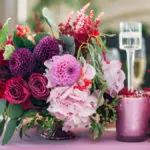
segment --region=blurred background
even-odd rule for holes
[[[105,15],[101,22],[100,28],[101,32],[106,33],[110,34],[115,32],[116,36],[112,38],[108,38],[107,44],[109,49],[111,50],[111,55],[108,55],[109,59],[118,59],[122,61],[124,65],[123,66],[124,71],[126,72],[126,55],[125,51],[119,50],[119,43],[118,39],[119,29],[119,25],[121,21],[135,21],[142,22],[143,26],[143,45],[142,50],[137,51],[135,57],[136,57],[135,62],[135,67],[134,84],[135,88],[150,87],[150,83],[149,74],[147,71],[150,67],[150,4],[149,0],[0,0],[0,22],[2,25],[8,17],[12,18],[10,25],[11,33],[15,28],[16,24],[27,24],[34,32],[39,31],[47,31],[49,30],[43,19],[41,11],[44,6],[47,6],[52,13],[53,13],[53,17],[54,21],[58,24],[65,19],[69,12],[79,10],[82,6],[88,2],[91,2],[91,9],[95,9],[94,10],[97,16],[101,11],[105,11]]]

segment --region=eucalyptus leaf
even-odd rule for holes
[[[1,30],[0,31],[0,45],[2,45],[6,43],[8,34],[8,24],[11,19],[12,18],[8,18],[4,24]]]
[[[21,105],[19,104],[9,104],[8,107],[7,112],[8,116],[12,119],[14,119],[18,118],[22,116],[24,111]]]
[[[47,7],[44,7],[42,11],[43,16],[46,20],[48,24],[50,27],[55,29],[58,30],[58,28],[56,24],[54,23],[53,19],[52,14]]]
[[[73,37],[69,37],[65,35],[61,35],[60,38],[62,42],[63,40],[64,46],[64,50],[68,52],[73,55],[75,54],[75,46],[74,37],[72,36]]]
[[[6,106],[6,100],[5,99],[1,99],[0,102],[0,114],[4,113]]]
[[[16,127],[16,121],[18,120],[12,119],[10,120],[9,121],[6,128],[4,136],[2,141],[2,145],[3,145],[7,144],[13,135],[15,131]]]

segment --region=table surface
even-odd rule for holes
[[[116,132],[114,131],[105,131],[103,135],[100,140],[96,141],[92,141],[90,137],[88,136],[88,132],[86,131],[76,131],[76,138],[72,140],[60,141],[52,141],[46,140],[39,136],[39,134],[33,130],[31,131],[30,132],[30,138],[26,137],[25,137],[21,140],[19,137],[18,133],[15,133],[15,134],[11,140],[8,145],[4,146],[0,146],[0,150],[2,149],[11,150],[42,150],[43,147],[43,150],[85,150],[83,149],[90,150],[135,150],[133,149],[140,150],[150,150],[150,142],[146,141],[144,142],[130,143],[126,142],[122,142],[116,141]]]

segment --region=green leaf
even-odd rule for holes
[[[16,127],[16,120],[15,119],[11,119],[8,123],[6,128],[4,136],[2,141],[2,145],[3,145],[7,144],[13,135],[15,131]]]
[[[50,104],[46,103],[46,101],[37,101],[37,100],[33,98],[29,99],[31,100],[31,103],[35,106],[42,107],[46,107]]]
[[[112,106],[114,107],[118,105],[119,97],[117,95],[114,100],[112,102]]]
[[[24,48],[24,47],[29,49],[32,50],[33,50],[35,46],[32,41],[29,40],[25,37],[23,37],[17,36],[16,32],[14,32],[13,39],[14,46],[17,48]]]
[[[8,30],[8,23],[11,19],[12,18],[8,18],[0,31],[0,45],[1,45],[5,44],[7,40]]]
[[[37,33],[35,37],[34,38],[34,39],[36,43],[37,44],[43,37],[48,36],[50,35],[46,33]]]
[[[43,16],[46,20],[49,26],[57,30],[58,30],[58,28],[56,24],[54,23],[53,19],[52,14],[47,7],[44,7],[42,11]]]
[[[103,125],[99,123],[97,124],[96,125],[94,129],[93,136],[94,141],[95,140],[98,139],[102,134],[104,130],[103,126],[101,126]]]
[[[94,47],[90,44],[88,44],[88,48],[92,61],[92,65],[93,63],[94,68],[96,68],[95,61],[95,60]]]
[[[8,107],[7,112],[8,116],[12,119],[19,118],[21,115],[22,117],[22,115],[24,111],[21,105],[19,104],[9,104]]]
[[[44,124],[43,123],[43,121],[41,120],[37,120],[37,123],[40,125]]]
[[[22,38],[22,39],[25,47],[32,51],[34,49],[35,45],[29,40],[25,37]]]
[[[6,106],[6,101],[7,100],[3,99],[1,100],[0,101],[0,114],[4,113]]]
[[[23,120],[23,118],[19,119],[18,119],[16,123],[16,125],[18,128],[20,124],[21,124]]]
[[[6,120],[4,118],[0,123],[0,135],[1,137],[4,129],[4,128]]]
[[[37,111],[35,110],[27,110],[29,111],[25,111],[22,117],[23,118],[27,118],[34,117],[37,113]]]
[[[5,46],[5,50],[3,56],[4,56],[4,60],[9,60],[10,56],[12,55],[15,50],[14,46],[13,46],[10,44]]]
[[[93,135],[93,139],[95,140],[99,137],[100,131],[99,133],[99,129],[97,125],[94,129]]]
[[[99,108],[100,103],[105,91],[106,91],[107,87],[107,85],[103,85],[105,86],[103,87],[98,100],[97,105]]]
[[[69,37],[65,35],[61,35],[60,38],[60,40],[62,40],[64,44],[65,47],[64,50],[69,52],[70,54],[74,55],[75,53],[75,46],[74,37],[72,36],[73,37]]]
[[[97,126],[98,126],[100,135],[98,136],[101,136],[104,131],[104,129],[102,125],[103,124],[98,123]]]
[[[35,123],[35,119],[32,119],[29,123],[25,124],[22,128],[23,128],[23,132],[27,131],[28,130],[33,127],[33,126]]]
[[[16,33],[15,31],[13,37],[13,41],[15,48],[19,49],[17,48],[24,48],[25,46],[23,39],[19,36],[16,35]]]

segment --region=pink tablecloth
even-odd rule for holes
[[[146,141],[145,142],[133,143],[120,142],[115,140],[116,135],[114,131],[107,131],[103,134],[102,138],[98,141],[92,141],[88,136],[87,132],[84,131],[77,133],[77,135],[76,139],[72,140],[62,141],[50,141],[42,139],[35,131],[32,131],[30,132],[31,138],[24,137],[23,140],[20,140],[18,134],[16,133],[7,146],[0,146],[0,149],[7,150],[85,150],[83,149],[88,150],[150,150],[150,142]]]

